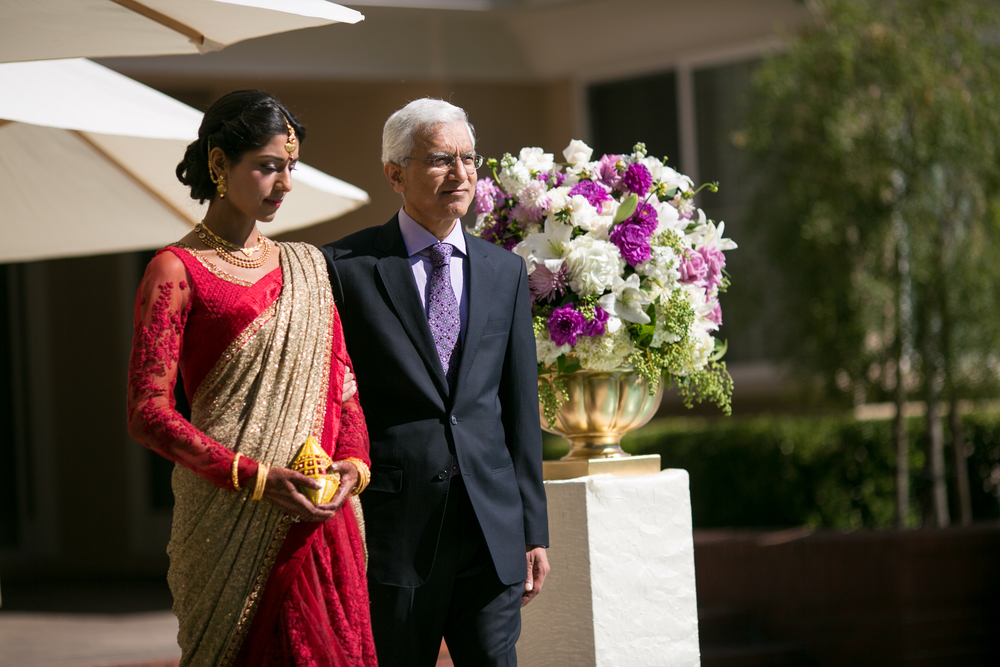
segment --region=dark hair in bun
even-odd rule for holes
[[[237,162],[249,151],[257,149],[267,144],[276,134],[287,134],[285,118],[295,131],[299,142],[305,140],[305,128],[292,113],[270,94],[256,90],[241,90],[229,93],[218,99],[206,112],[199,129],[198,138],[188,146],[183,159],[176,168],[176,174],[181,183],[191,188],[191,198],[203,203],[212,198],[216,191],[208,166],[209,145],[220,148],[231,162]]]

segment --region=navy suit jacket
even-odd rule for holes
[[[536,357],[525,263],[519,256],[466,233],[469,268],[468,318],[455,390],[450,393],[415,282],[396,216],[386,225],[366,229],[322,248],[327,260],[334,298],[338,305],[370,436],[372,468],[370,485],[361,497],[366,520],[370,578],[387,586],[418,587],[430,575],[448,495],[452,455],[457,456],[463,479],[501,582],[511,585],[526,578],[525,545],[548,546],[546,502],[542,481]]]

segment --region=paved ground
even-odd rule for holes
[[[36,612],[0,612],[0,665],[7,667],[113,667],[143,664],[176,665],[181,652],[176,642],[177,622],[171,611],[161,611],[114,615],[84,614],[56,614]]]
[[[170,609],[171,596],[162,578],[148,579],[97,581],[42,581],[4,582],[0,612],[0,667],[176,667],[181,652],[176,643],[177,621]],[[453,667],[444,646],[437,667]]]

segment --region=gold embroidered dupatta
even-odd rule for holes
[[[281,247],[282,288],[279,297],[233,341],[196,391],[192,401],[192,424],[209,436],[249,459],[286,467],[309,435],[321,438],[329,387],[334,306],[323,254],[308,244],[282,243]],[[182,466],[175,466],[172,480],[175,497],[168,578],[179,623],[178,641],[183,651],[181,665],[229,665],[237,654],[291,522],[283,512],[268,501],[249,501],[251,489],[234,492],[216,487]]]

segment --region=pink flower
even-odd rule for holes
[[[618,189],[621,183],[621,177],[616,168],[616,164],[622,159],[623,155],[617,155],[612,154],[608,155],[604,155],[600,160],[596,168],[595,173],[596,177],[604,184],[613,189]]]
[[[697,252],[688,252],[681,263],[679,269],[681,283],[705,286],[709,268],[703,256]]]
[[[497,205],[501,205],[505,199],[503,192],[498,188],[490,178],[483,178],[476,183],[475,196],[475,213],[479,214],[492,212]]]
[[[703,248],[697,251],[703,258],[707,267],[707,281],[709,287],[722,284],[722,270],[725,266],[725,256],[714,244]]]
[[[713,322],[718,326],[722,326],[722,320],[721,305],[717,301],[715,307],[707,316],[707,320],[708,319]]]
[[[538,264],[528,279],[532,302],[544,302],[563,295],[568,287],[568,268],[564,263],[557,273],[553,273],[543,264]]]

